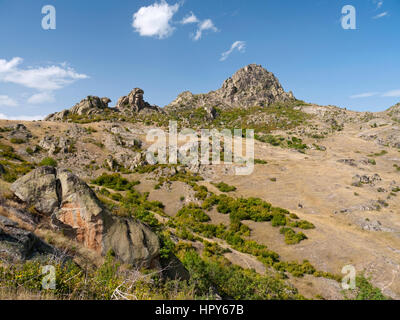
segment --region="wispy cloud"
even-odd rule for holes
[[[45,116],[38,115],[36,116],[29,116],[25,115],[17,116],[8,116],[4,114],[0,113],[0,119],[5,120],[23,120],[27,121],[40,120],[44,119]]]
[[[181,24],[186,24],[199,23],[199,21],[197,17],[195,16],[193,12],[191,12],[190,15],[188,15],[182,19]]]
[[[225,61],[230,55],[234,50],[236,50],[240,52],[244,52],[246,48],[246,42],[242,41],[237,41],[233,43],[231,47],[228,51],[222,53],[220,61]]]
[[[396,89],[398,90],[393,90],[386,92],[381,96],[385,97],[400,97],[400,89]]]
[[[373,19],[379,19],[384,17],[388,15],[388,14],[387,10],[386,12],[381,13],[373,17]]]
[[[18,105],[17,101],[6,95],[0,95],[0,107],[14,107]]]
[[[19,57],[15,57],[8,61],[0,58],[0,81],[22,85],[22,86],[43,91],[51,91],[60,89],[80,79],[88,79],[87,75],[78,73],[73,69],[68,67],[55,65],[44,67],[28,68],[24,69],[19,67],[22,63],[23,59]]]
[[[207,19],[199,23],[198,28],[193,38],[196,41],[200,40],[202,38],[203,32],[207,31],[208,30],[215,32],[219,31],[218,30],[211,19]]]
[[[350,96],[351,99],[365,98],[375,96],[379,94],[379,92],[365,92],[367,93],[363,93]]]
[[[35,104],[54,101],[53,91],[61,89],[70,84],[82,79],[88,79],[87,75],[76,72],[73,68],[68,67],[66,63],[41,67],[21,67],[23,59],[19,57],[15,57],[10,60],[0,59],[0,82],[17,84],[27,88],[34,89],[40,92],[32,95],[28,100],[29,103],[33,103]],[[12,106],[16,106],[16,102],[8,100],[8,104]]]
[[[169,5],[165,0],[162,0],[158,3],[154,3],[153,5],[141,7],[137,12],[133,14],[133,19],[132,26],[141,36],[154,37],[160,39],[164,39],[172,35],[175,29],[171,24],[172,19],[175,14],[179,9],[180,5],[177,3],[173,5]]]
[[[383,0],[373,0],[374,4],[376,4],[376,9],[379,9],[383,6],[384,2]]]

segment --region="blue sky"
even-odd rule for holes
[[[31,119],[70,107],[88,95],[106,96],[115,101],[137,86],[145,90],[145,100],[164,107],[182,91],[189,90],[195,93],[207,92],[219,88],[224,80],[240,68],[251,63],[260,64],[277,76],[286,91],[292,90],[298,99],[325,105],[329,104],[362,111],[381,111],[400,101],[400,16],[400,0],[259,0],[181,0],[156,1],[152,0],[85,1],[69,0],[0,0],[0,117]],[[341,22],[343,5],[352,5],[356,10],[356,30],[343,30]],[[42,29],[42,8],[46,5],[53,5],[56,10],[56,30]]]

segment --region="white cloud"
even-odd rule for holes
[[[389,91],[387,92],[382,95],[384,97],[400,97],[400,89],[396,90]]]
[[[384,12],[382,13],[381,13],[373,17],[373,19],[379,19],[388,15],[388,12]]]
[[[42,120],[46,117],[44,116],[39,116],[41,115],[35,116],[27,116],[23,115],[19,116],[8,116],[4,114],[0,113],[0,119],[5,120],[24,120],[29,121],[38,120]]]
[[[50,92],[42,92],[32,95],[27,101],[28,103],[33,104],[38,104],[54,102],[55,100],[54,95]]]
[[[214,32],[217,32],[218,30],[214,25],[211,19],[207,19],[199,23],[198,28],[195,35],[194,35],[193,39],[196,41],[200,39],[201,39],[203,32],[207,30],[210,30]]]
[[[78,80],[88,78],[88,75],[76,73],[74,69],[64,66],[57,66],[55,65],[46,67],[28,68],[24,69],[19,67],[23,60],[22,58],[16,57],[8,61],[0,58],[0,81],[17,84],[30,88],[45,91],[49,91],[61,89],[61,88]]]
[[[187,24],[198,23],[199,21],[197,17],[195,16],[193,12],[191,12],[190,15],[186,16],[181,22],[181,24]]]
[[[169,5],[165,0],[161,0],[161,2],[145,7],[141,7],[137,12],[133,14],[133,20],[132,27],[142,36],[156,37],[162,39],[169,37],[174,32],[175,28],[170,25],[171,21],[174,15],[179,9],[179,4]]]
[[[0,95],[0,106],[10,107],[14,107],[18,105],[18,103],[13,99],[6,95]]]
[[[351,99],[364,98],[371,97],[376,95],[380,93],[376,92],[366,92],[368,93],[363,93],[350,96]]]
[[[246,48],[246,42],[242,41],[237,41],[235,42],[234,42],[229,50],[225,52],[223,52],[221,57],[220,61],[225,61],[234,50],[238,50],[240,52],[244,52]]]

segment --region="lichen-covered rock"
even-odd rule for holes
[[[13,183],[10,190],[21,200],[30,206],[32,206],[37,210],[47,215],[52,214],[56,208],[58,208],[60,201],[58,193],[59,185],[56,178],[56,169],[52,167],[41,167],[22,177]]]
[[[50,216],[54,228],[61,231],[66,235],[73,238],[88,248],[100,254],[104,255],[111,250],[115,253],[116,257],[124,263],[139,266],[148,267],[157,265],[159,250],[159,241],[157,235],[147,226],[131,218],[123,218],[114,216],[104,208],[90,187],[76,176],[67,170],[48,167],[41,167],[21,178],[12,185],[11,189],[18,198],[32,206],[38,211]]]

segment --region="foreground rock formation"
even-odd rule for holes
[[[105,209],[89,186],[67,170],[59,170],[52,167],[40,167],[18,180],[10,188],[19,199],[39,212],[51,218],[53,227],[81,243],[86,247],[98,253],[103,255],[112,250],[118,259],[127,264],[143,267],[154,267],[158,265],[159,244],[158,237],[145,225],[131,218],[123,218],[114,216]]]

